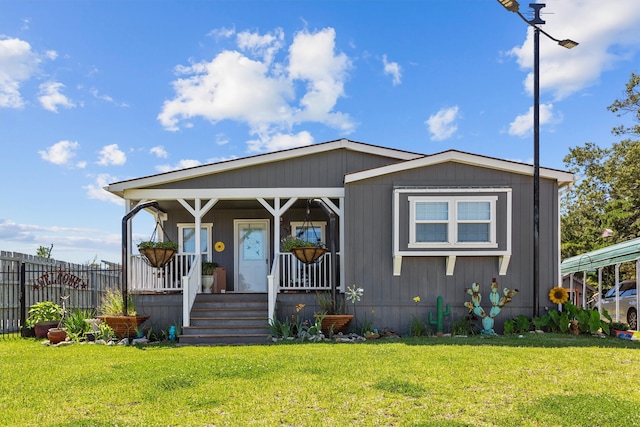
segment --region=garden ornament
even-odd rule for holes
[[[470,288],[465,289],[465,292],[471,296],[471,301],[464,302],[464,306],[468,308],[470,313],[473,313],[482,319],[483,330],[481,332],[482,335],[497,335],[493,329],[494,323],[494,319],[501,311],[502,307],[509,303],[518,291],[517,289],[512,290],[505,287],[501,297],[498,291],[498,283],[494,277],[491,284],[491,290],[489,295],[489,299],[492,305],[488,315],[480,305],[482,300],[479,290],[479,284],[475,281]]]
[[[450,315],[450,305],[448,304],[446,305],[446,309],[443,310],[443,301],[441,296],[437,296],[436,307],[437,315],[434,321],[431,310],[428,315],[428,320],[431,325],[435,325],[436,329],[437,335],[442,335],[444,329],[443,320],[444,316]]]

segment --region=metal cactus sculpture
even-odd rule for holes
[[[431,310],[428,315],[428,320],[430,324],[436,326],[436,331],[437,335],[442,335],[444,330],[444,316],[450,315],[450,305],[448,304],[446,305],[446,309],[443,310],[443,301],[441,296],[437,296],[436,307],[437,315],[434,321]]]
[[[493,329],[494,323],[494,319],[500,312],[502,307],[509,303],[518,291],[517,289],[513,290],[505,287],[503,290],[503,297],[498,294],[498,283],[494,277],[491,284],[491,291],[489,295],[489,299],[492,305],[488,315],[480,306],[482,297],[479,292],[479,284],[475,281],[470,288],[465,289],[465,292],[471,296],[471,301],[464,302],[464,306],[468,308],[470,313],[472,312],[481,318],[483,327],[482,335],[497,335]]]

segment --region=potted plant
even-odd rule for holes
[[[335,305],[331,293],[327,292],[318,292],[316,297],[320,312],[315,314],[314,317],[321,319],[321,326],[322,332],[326,335],[330,335],[330,333],[346,333],[354,316],[346,313],[344,299],[340,298],[340,301]]]
[[[321,242],[313,242],[293,236],[289,236],[281,241],[281,247],[283,252],[291,252],[297,259],[306,264],[310,264],[316,261],[320,257],[326,253],[327,249]]]
[[[26,318],[25,326],[33,328],[37,338],[46,338],[49,329],[57,327],[62,317],[63,311],[62,306],[50,301],[43,301],[31,305],[27,319]]]
[[[214,262],[202,262],[202,292],[206,293],[210,293],[215,279],[216,270],[218,266],[218,264]]]
[[[127,298],[127,313],[123,313],[124,307],[124,302],[122,292],[118,288],[113,288],[107,290],[102,299],[97,311],[101,314],[97,317],[112,328],[116,336],[121,339],[135,336],[136,328],[149,318],[150,316],[138,315],[136,310],[134,301],[128,293]]]
[[[175,255],[178,249],[177,243],[170,241],[143,241],[138,244],[138,248],[140,252],[147,260],[151,266],[159,268],[164,267]]]
[[[625,335],[629,329],[629,325],[626,323],[617,321],[613,321],[609,323],[610,331],[611,336],[617,337],[621,335]]]

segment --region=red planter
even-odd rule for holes
[[[47,337],[48,338],[50,343],[53,344],[57,344],[65,340],[67,336],[67,334],[65,330],[60,328],[55,327],[57,328],[51,328],[48,330]]]
[[[36,338],[47,338],[47,335],[50,328],[56,328],[60,322],[56,321],[50,321],[48,322],[41,322],[35,325],[34,324],[34,329]]]
[[[348,314],[339,314],[337,315],[325,315],[322,321],[321,326],[323,334],[328,335],[332,325],[333,327],[332,331],[335,334],[342,332],[344,334],[347,332],[351,321],[354,315]]]
[[[149,318],[149,316],[98,316],[98,318],[104,322],[110,327],[112,328],[117,338],[121,339],[126,338],[134,338],[136,333],[136,328]]]

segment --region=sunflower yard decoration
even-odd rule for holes
[[[559,286],[555,286],[557,287],[552,288],[549,293],[548,295],[550,300],[555,304],[563,304],[568,301],[569,297],[568,291],[564,288]]]

